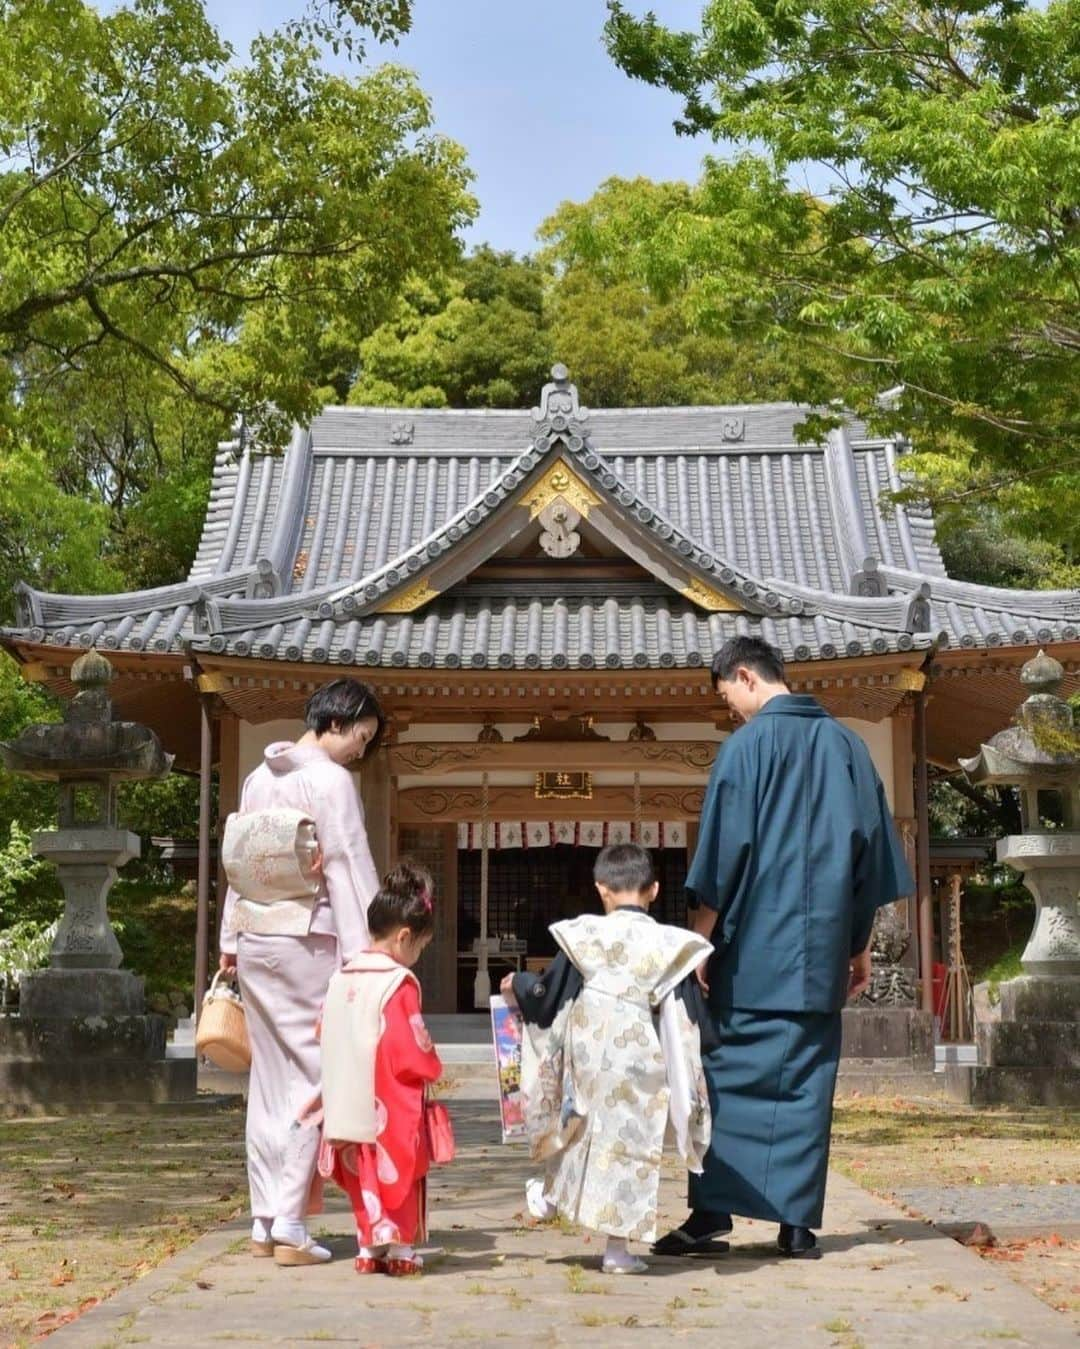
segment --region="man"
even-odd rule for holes
[[[702,1177],[690,1177],[690,1218],[653,1247],[660,1254],[688,1254],[727,1249],[715,1239],[731,1230],[731,1214],[778,1222],[781,1254],[804,1259],[820,1255],[812,1229],[821,1225],[834,1091],[841,1041],[841,1007],[870,984],[870,935],[876,909],[915,890],[881,785],[865,744],[808,697],[790,693],[780,653],[758,638],[740,637],[725,643],[712,664],[714,686],[744,723],[724,744],[714,763],[701,818],[697,849],[687,878],[692,928],[717,947],[704,976],[719,1046],[704,1057],[713,1117],[712,1141]]]

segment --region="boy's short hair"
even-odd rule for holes
[[[595,882],[614,894],[633,892],[639,894],[651,888],[656,879],[652,858],[648,850],[638,844],[628,843],[608,846],[601,850],[594,864],[593,874]]]
[[[721,682],[731,681],[740,666],[753,670],[757,675],[771,683],[785,683],[786,679],[783,656],[779,650],[760,638],[749,636],[739,636],[727,640],[721,647],[712,661],[711,672],[714,687]]]

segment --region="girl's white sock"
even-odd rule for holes
[[[387,1254],[387,1258],[391,1260],[407,1260],[412,1261],[417,1259],[415,1251],[411,1244],[390,1244]]]
[[[359,1258],[380,1260],[385,1258],[387,1253],[387,1245],[373,1246],[367,1246],[362,1244],[358,1244],[358,1254]]]
[[[253,1219],[251,1234],[251,1240],[256,1243],[265,1244],[271,1240],[271,1224],[269,1220],[257,1217]]]

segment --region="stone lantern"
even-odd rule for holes
[[[121,781],[164,778],[172,762],[151,730],[137,723],[114,720],[107,687],[114,674],[109,662],[93,648],[75,661],[70,675],[78,691],[65,710],[63,722],[27,726],[15,741],[0,743],[0,760],[14,773],[59,784],[59,828],[33,834],[32,853],[55,864],[64,895],[64,909],[46,969],[22,976],[19,1016],[0,1019],[0,1076],[6,1100],[15,1106],[48,1105],[66,1101],[161,1100],[194,1095],[194,1061],[165,1060],[165,1019],[145,1014],[143,978],[120,968],[123,953],[108,921],[107,898],[120,866],[140,854],[140,838],[117,825],[116,788]]]
[[[1036,922],[1022,957],[1023,976],[1000,984],[1000,1002],[994,1007],[976,990],[976,1035],[980,1065],[968,1074],[972,1100],[1056,1104],[1080,1104],[1080,756],[1071,744],[1080,728],[1070,705],[1057,695],[1065,673],[1061,664],[1041,651],[1021,669],[1021,681],[1030,694],[1017,712],[1017,724],[995,735],[974,757],[960,764],[973,785],[1011,785],[1019,791],[1023,833],[999,840],[996,857],[1021,873],[1036,902]]]

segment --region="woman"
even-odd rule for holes
[[[316,1264],[330,1259],[330,1251],[312,1241],[304,1221],[318,1154],[318,1130],[295,1125],[302,1108],[320,1088],[320,1054],[315,1027],[332,973],[368,947],[367,907],[379,887],[353,778],[346,768],[379,743],[386,720],[371,689],[355,679],[341,678],[323,687],[310,697],[305,710],[306,733],[296,742],[274,742],[265,751],[264,762],[245,779],[239,813],[282,808],[300,809],[313,819],[321,855],[320,887],[306,935],[268,935],[234,931],[237,893],[228,888],[221,933],[221,969],[238,971],[252,1053],[246,1130],[247,1158],[252,1215],[252,1253],[287,1265]]]

